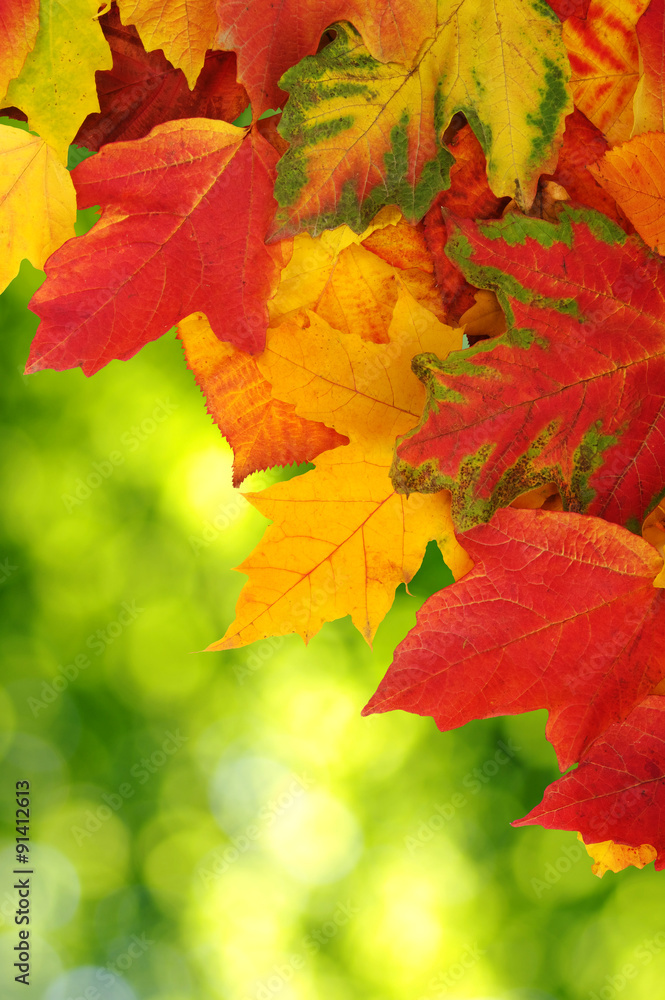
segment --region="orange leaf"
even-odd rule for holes
[[[638,136],[606,153],[602,160],[588,168],[593,175],[621,207],[639,234],[649,246],[661,255],[665,254],[665,150],[665,135],[661,132],[650,132]]]
[[[310,461],[322,452],[345,444],[347,440],[325,425],[297,417],[294,406],[272,398],[270,385],[260,372],[255,357],[218,340],[202,313],[195,313],[178,323],[179,336],[183,344],[188,364],[207,399],[207,410],[234,450],[233,483],[236,487],[251,473],[272,467]]]
[[[187,79],[190,89],[193,89],[204,63],[206,51],[213,48],[218,27],[217,15],[212,0],[117,0],[123,25],[134,24],[147,51],[161,49],[168,60],[176,69],[182,69]]]

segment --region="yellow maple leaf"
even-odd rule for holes
[[[135,25],[146,51],[161,49],[165,56],[174,67],[183,71],[192,90],[204,64],[206,51],[217,47],[215,40],[219,26],[214,2],[210,0],[117,0],[122,23]]]
[[[420,565],[428,541],[439,540],[453,574],[462,576],[470,567],[470,561],[454,537],[448,492],[408,497],[395,493],[389,474],[395,436],[416,425],[424,402],[423,389],[406,360],[424,350],[442,352],[461,347],[461,331],[449,329],[415,300],[405,287],[401,287],[387,332],[388,343],[379,344],[336,330],[313,312],[288,319],[269,331],[266,351],[256,360],[278,399],[294,404],[297,415],[318,420],[351,438],[350,444],[319,455],[311,472],[246,498],[273,523],[254,553],[238,568],[250,576],[237,604],[236,617],[223,639],[208,648],[216,650],[238,647],[268,636],[296,631],[307,641],[326,622],[348,614],[369,643],[392,603],[397,585],[410,581]]]
[[[64,242],[75,235],[76,197],[70,174],[47,143],[42,139],[22,130],[0,124],[0,291],[4,290],[18,272],[22,260],[27,258],[35,268],[41,269],[49,256]]]
[[[587,844],[583,840],[582,835],[578,832],[578,838],[584,845],[589,855],[595,862],[592,866],[592,873],[601,878],[608,871],[619,872],[631,865],[640,869],[655,859],[657,852],[651,844],[643,844],[637,847],[619,844],[611,840],[603,842]]]
[[[96,0],[40,0],[39,29],[35,45],[27,57],[19,77],[10,83],[7,93],[7,104],[16,106],[27,115],[30,127],[52,146],[63,162],[67,161],[68,147],[87,115],[100,110],[95,81],[95,71],[112,69],[113,61],[111,51],[96,18],[101,3]]]
[[[386,332],[388,344],[370,343],[355,333],[341,333],[311,311],[268,330],[266,351],[258,358],[259,368],[271,384],[273,397],[295,405],[298,416],[320,421],[365,446],[368,455],[376,445],[381,449],[391,448],[395,438],[413,428],[422,414],[426,393],[424,385],[416,380],[411,370],[411,361],[415,354],[427,352],[447,354],[462,347],[462,331],[445,326],[402,286]]]
[[[393,206],[386,206],[360,235],[344,224],[315,238],[303,233],[294,238],[291,259],[282,272],[278,289],[268,304],[271,326],[305,309],[312,310],[338,330],[358,333],[366,339],[385,343],[387,330],[398,295],[397,277],[417,299],[443,320],[443,310],[431,260],[422,233],[405,221],[400,211]]]
[[[410,581],[420,565],[428,540],[452,533],[449,497],[446,493],[407,496],[395,493],[389,475],[393,449],[387,449],[368,460],[361,445],[351,444],[319,455],[315,469],[294,479],[245,496],[262,514],[274,522],[250,557],[237,568],[250,576],[237,602],[236,617],[223,639],[207,647],[211,650],[233,649],[266,637],[297,632],[307,642],[325,623],[350,614],[353,622],[369,643],[393,601],[397,584]]]

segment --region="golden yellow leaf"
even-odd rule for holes
[[[396,277],[400,279],[416,298],[443,320],[443,307],[422,233],[407,223],[395,206],[388,206],[380,211],[363,233],[357,235],[346,225],[325,231],[315,239],[304,233],[294,238],[291,259],[282,272],[279,286],[268,306],[272,326],[304,309],[312,310],[340,331],[358,333],[366,339],[385,343],[387,330],[397,298]]]
[[[261,372],[272,385],[272,393],[276,398],[293,404],[299,416],[324,423],[353,440],[363,442],[368,453],[377,445],[384,448],[419,422],[427,393],[411,371],[411,360],[415,354],[426,352],[442,353],[462,349],[462,331],[445,326],[428,310],[421,306],[405,288],[401,286],[387,333],[389,345],[372,343],[353,333],[341,333],[312,312],[284,322],[268,331],[266,350],[257,360]]]
[[[17,107],[27,115],[30,127],[55,149],[62,161],[66,164],[69,145],[87,114],[100,111],[95,80],[95,70],[111,70],[113,61],[111,52],[96,17],[100,4],[97,0],[41,0],[39,29],[35,45],[25,60],[20,76],[9,84],[6,102]]]
[[[453,571],[461,575],[472,565],[454,537],[448,492],[408,497],[395,493],[389,474],[395,437],[417,424],[425,394],[408,361],[421,350],[446,352],[461,345],[461,331],[447,328],[401,285],[386,335],[389,343],[374,343],[355,333],[341,333],[313,312],[292,315],[268,331],[266,351],[256,359],[276,398],[293,405],[299,417],[321,421],[352,439],[350,444],[319,455],[311,472],[247,497],[273,523],[254,553],[238,568],[250,576],[237,604],[236,619],[223,638],[210,649],[234,648],[268,636],[296,631],[307,641],[326,622],[348,614],[369,643],[392,603],[397,585],[410,581],[420,565],[428,541],[438,539]]]
[[[174,67],[183,71],[191,89],[193,89],[204,63],[206,50],[215,48],[215,38],[219,27],[214,0],[118,0],[122,24],[133,24],[137,29],[142,42],[147,51],[162,49],[165,56]]]
[[[70,174],[44,140],[25,131],[10,126],[0,125],[0,291],[4,290],[18,272],[22,260],[27,258],[34,267],[41,269],[52,252],[68,239],[75,235],[76,197]]]
[[[586,844],[578,832],[578,838],[584,845],[589,855],[595,862],[591,869],[593,874],[601,878],[608,871],[619,872],[631,865],[640,869],[655,859],[657,852],[651,844],[643,844],[638,847],[634,847],[618,844],[611,840],[598,843]]]
[[[237,605],[236,618],[223,638],[208,648],[214,650],[236,648],[266,637],[297,632],[307,642],[325,623],[350,614],[353,622],[369,643],[393,602],[396,586],[410,581],[420,565],[428,540],[452,533],[449,498],[446,493],[409,497],[395,493],[389,475],[393,449],[385,449],[368,460],[361,445],[353,444],[320,455],[312,471],[258,493],[244,495],[265,516],[273,521],[256,550],[237,568],[250,576]]]

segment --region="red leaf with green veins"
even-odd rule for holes
[[[609,725],[623,720],[656,685],[665,672],[661,653],[665,635],[664,592],[652,584],[663,562],[654,548],[640,537],[600,519],[565,513],[507,509],[497,512],[491,523],[473,528],[458,539],[476,565],[466,576],[428,599],[417,615],[417,624],[397,648],[393,662],[363,714],[399,709],[433,717],[441,730],[453,729],[473,720],[548,708],[547,737],[554,746],[562,770],[570,766]]]
[[[559,224],[513,215],[484,225],[460,220],[446,251],[472,284],[496,291],[508,319],[508,333],[441,362],[433,354],[414,358],[414,368],[428,387],[428,401],[421,425],[399,443],[392,477],[400,490],[430,492],[445,488],[452,490],[454,523],[462,530],[489,519],[494,511],[530,488],[554,481],[567,509],[599,515],[613,522],[638,528],[644,514],[662,494],[662,465],[665,445],[665,269],[636,236],[627,237],[616,225],[594,211],[564,208]]]
[[[652,845],[657,851],[655,870],[665,869],[665,697],[653,696],[644,699],[625,720],[610,727],[589,749],[576,770],[556,781],[546,789],[542,803],[522,819],[514,822],[514,826],[537,824],[550,828],[580,831],[586,843],[610,840],[636,847],[646,843]]]
[[[28,371],[80,366],[88,376],[115,358],[126,359],[195,310],[205,313],[216,336],[252,353],[263,349],[267,324],[266,302],[279,277],[280,247],[264,247],[264,236],[274,209],[272,182],[277,153],[261,135],[224,123],[199,118],[159,125],[145,139],[108,145],[78,166],[73,173],[80,208],[102,204],[102,217],[85,236],[66,242],[46,263],[47,278],[29,305],[42,319],[31,348]]]
[[[96,82],[101,111],[88,115],[73,142],[95,152],[105,143],[141,138],[162,122],[195,117],[202,117],[233,122],[248,104],[247,92],[236,81],[236,60],[233,52],[211,52],[207,54],[204,66],[193,92],[189,88],[184,72],[171,66],[161,50],[146,52],[135,26],[122,24],[115,6],[99,20],[113,54],[113,69],[96,73]]]

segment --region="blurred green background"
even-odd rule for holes
[[[88,381],[79,371],[22,375],[36,320],[26,305],[43,276],[27,265],[0,301],[3,369],[0,518],[2,845],[0,872],[1,996],[24,997],[26,988],[14,982],[14,782],[27,778],[32,786],[32,997],[41,1000],[431,1000],[438,997],[526,1000],[613,997],[624,990],[635,1000],[661,997],[665,968],[665,882],[650,867],[598,880],[574,834],[510,828],[557,775],[553,753],[544,738],[544,713],[479,723],[441,735],[431,721],[402,713],[359,717],[424,598],[451,579],[432,549],[409,597],[402,588],[371,652],[346,620],[325,627],[306,650],[298,636],[231,653],[200,654],[229,624],[244,577],[232,570],[260,538],[265,522],[231,487],[231,454],[207,414],[173,332],[126,363],[114,362]],[[511,749],[507,764],[495,762],[502,744]]]

